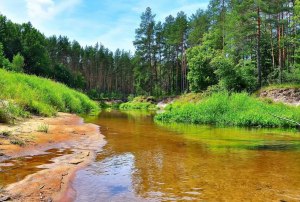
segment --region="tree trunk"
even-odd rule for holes
[[[262,85],[262,78],[261,63],[260,46],[261,30],[261,26],[260,11],[260,7],[258,7],[257,10],[257,27],[258,25],[257,34],[257,62],[258,78],[258,83],[260,89]]]

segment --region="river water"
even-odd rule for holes
[[[300,201],[300,133],[273,130],[224,128],[218,128],[210,126],[200,126],[176,124],[164,125],[153,122],[153,115],[146,112],[136,112],[104,111],[97,117],[87,117],[86,121],[98,124],[101,131],[105,136],[107,143],[98,154],[95,162],[86,168],[78,172],[72,185],[76,192],[76,201],[201,201]]]

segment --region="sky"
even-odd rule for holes
[[[209,0],[0,0],[0,13],[4,15],[9,19],[17,23],[29,22],[47,36],[58,35],[66,36],[71,40],[77,40],[82,46],[89,45],[95,45],[97,41],[114,52],[118,48],[126,50],[135,51],[132,42],[135,36],[135,29],[139,27],[141,13],[145,11],[146,7],[150,7],[156,16],[156,21],[163,21],[169,14],[176,16],[177,12],[183,11],[189,16],[196,12],[197,8],[206,9]]]

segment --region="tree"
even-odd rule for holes
[[[218,81],[216,76],[214,72],[216,71],[215,66],[211,66],[211,62],[216,52],[216,51],[204,45],[200,45],[202,46],[197,46],[192,48],[187,51],[187,58],[189,63],[189,67],[188,78],[190,85],[190,90],[193,92],[198,92],[206,90],[208,86],[215,85]]]
[[[13,57],[12,64],[11,63],[12,67],[12,70],[16,72],[23,72],[23,68],[25,65],[24,61],[24,57],[18,53],[18,54]]]
[[[3,47],[2,43],[0,43],[0,66],[2,66],[5,58],[4,54]]]
[[[136,49],[136,55],[141,59],[137,60],[140,64],[139,65],[143,68],[136,68],[135,73],[136,71],[136,75],[139,75],[138,71],[143,71],[143,75],[144,75],[142,79],[145,81],[141,87],[140,84],[141,86],[140,77],[138,82],[139,83],[139,87],[143,89],[144,91],[152,93],[153,91],[153,84],[154,74],[156,66],[154,65],[155,63],[155,56],[154,52],[155,48],[155,20],[154,22],[155,15],[152,14],[151,8],[147,7],[145,12],[141,14],[141,22],[139,27],[136,31],[135,41],[132,43],[135,45]],[[143,76],[141,75],[137,77],[139,77]]]

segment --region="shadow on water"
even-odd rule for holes
[[[247,129],[235,128],[218,128],[211,126],[206,126],[178,124],[161,124],[153,122],[153,114],[128,111],[124,112],[116,111],[107,112],[103,111],[98,117],[87,117],[86,121],[100,125],[100,130],[105,136],[107,143],[97,157],[95,162],[85,169],[78,172],[74,181],[73,186],[77,192],[76,201],[199,201],[246,201],[250,199],[254,201],[264,201],[267,197],[270,201],[291,200],[300,200],[300,133],[276,130]]]

